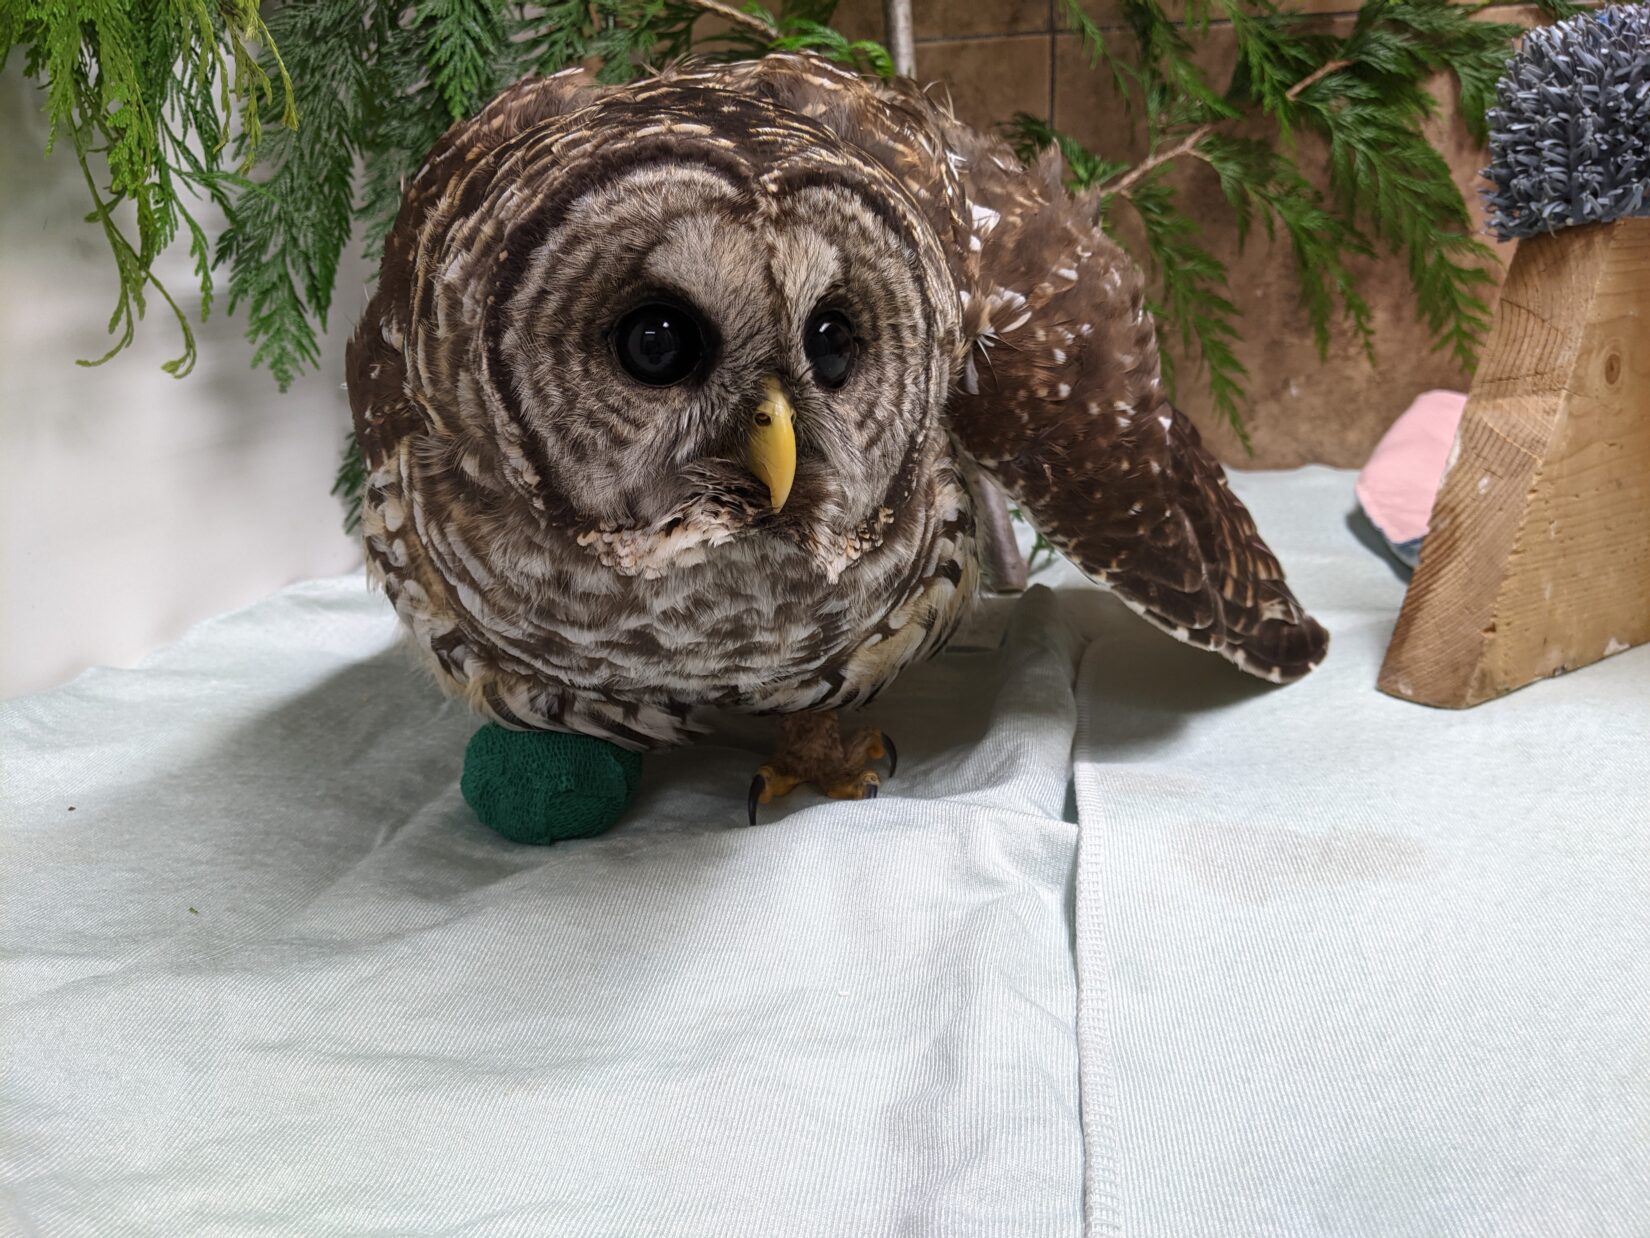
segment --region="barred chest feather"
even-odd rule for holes
[[[881,542],[833,572],[784,540],[747,535],[697,555],[677,555],[668,572],[616,571],[597,546],[562,537],[530,546],[474,546],[421,502],[421,490],[386,466],[368,483],[378,497],[364,509],[365,544],[371,569],[395,605],[413,645],[444,688],[484,715],[510,727],[575,731],[640,749],[676,744],[703,730],[710,711],[781,713],[863,704],[913,662],[937,652],[964,618],[979,580],[971,498],[948,458],[941,457],[928,476],[928,486]],[[409,554],[408,537],[416,530],[422,554]]]

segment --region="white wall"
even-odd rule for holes
[[[202,618],[247,603],[295,579],[344,571],[359,562],[359,552],[341,530],[340,507],[328,493],[349,417],[341,380],[343,343],[365,300],[366,265],[352,253],[340,280],[321,374],[307,375],[282,396],[266,372],[251,370],[242,314],[228,320],[221,298],[207,324],[195,323],[201,357],[193,375],[178,381],[158,367],[177,352],[178,331],[165,305],[152,302],[134,347],[99,368],[78,368],[76,358],[101,356],[109,344],[102,330],[115,301],[112,261],[97,225],[83,223],[88,201],[77,165],[67,149],[42,158],[46,131],[37,87],[22,78],[16,59],[0,78],[0,697],[32,691],[64,681],[91,664],[129,665]],[[187,310],[198,311],[199,295],[182,245],[159,266],[165,285]]]

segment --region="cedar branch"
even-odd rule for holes
[[[1109,184],[1102,186],[1102,193],[1124,194],[1157,167],[1194,151],[1195,147],[1219,127],[1220,122],[1206,122],[1183,136],[1171,146],[1153,154]],[[1288,100],[1293,101],[1308,88],[1335,72],[1350,66],[1351,62],[1345,59],[1335,59],[1325,63],[1291,87],[1286,93]]]
[[[777,33],[769,23],[753,15],[716,0],[687,0],[691,5],[745,27],[771,40]]]
[[[1334,59],[1327,62],[1298,82],[1285,93],[1290,102],[1296,100],[1305,90],[1331,74],[1351,66],[1352,62],[1346,59]]]
[[[1206,122],[1184,136],[1171,146],[1155,153],[1112,182],[1102,186],[1102,192],[1126,195],[1131,188],[1156,168],[1188,153],[1217,127],[1216,122]]]

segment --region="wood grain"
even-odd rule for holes
[[[1377,684],[1385,692],[1435,706],[1465,708],[1550,675],[1569,671],[1650,639],[1650,218],[1574,229],[1521,242],[1514,256],[1422,553]]]

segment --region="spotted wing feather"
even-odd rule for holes
[[[1325,656],[1328,633],[1306,613],[1285,582],[1283,570],[1189,420],[1171,406],[1163,386],[1155,331],[1138,268],[1091,223],[1092,208],[1071,199],[1059,182],[1059,164],[1051,159],[1027,173],[1002,142],[953,124],[946,138],[963,156],[963,180],[975,220],[981,274],[969,316],[977,330],[951,416],[961,445],[1027,510],[1043,533],[1095,580],[1156,625],[1190,644],[1216,651],[1252,674],[1280,683],[1301,677]]]

